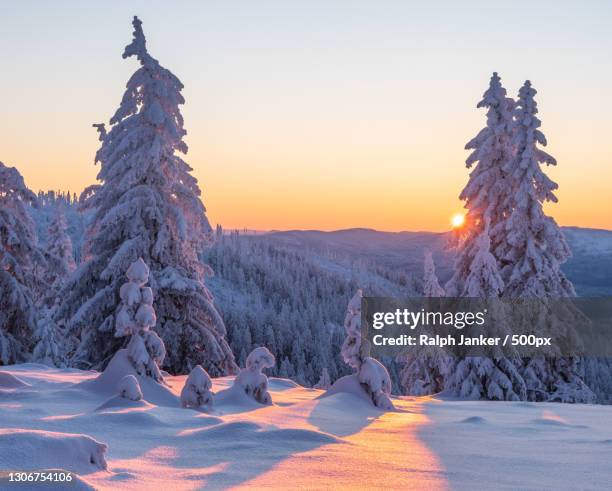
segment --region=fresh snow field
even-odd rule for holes
[[[166,377],[170,390],[141,382],[145,400],[134,402],[114,396],[112,388],[116,378],[110,369],[97,381],[98,373],[71,369],[52,369],[36,363],[1,367],[0,372],[0,471],[15,470],[68,469],[81,477],[65,489],[148,489],[177,490],[238,488],[329,489],[612,489],[612,406],[491,402],[442,401],[432,397],[392,399],[398,412],[380,412],[359,395],[340,391],[322,398],[323,391],[304,388],[286,379],[270,379],[273,406],[263,406],[230,389],[233,379],[229,377],[212,380],[216,406],[209,412],[180,408],[179,396],[186,376]],[[25,485],[2,485],[2,489],[36,489]],[[122,375],[124,367],[118,366],[116,376]],[[62,489],[48,485],[37,489]]]

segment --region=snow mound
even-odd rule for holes
[[[0,448],[11,449],[11,452],[0,452],[0,468],[15,470],[38,470],[42,468],[60,468],[81,474],[85,474],[108,468],[105,458],[107,445],[98,441],[87,435],[20,429],[0,429]]]
[[[319,398],[329,397],[341,393],[348,393],[354,395],[381,410],[395,410],[394,406],[389,397],[390,387],[390,382],[387,370],[377,361],[371,358],[366,358],[359,373],[352,374],[342,377],[335,382],[329,390],[322,394]]]
[[[519,401],[521,402],[516,402],[515,401],[514,406],[518,407],[529,408],[537,407],[537,403],[530,402],[524,401]]]
[[[268,378],[268,382],[269,388],[276,391],[280,391],[295,388],[301,387],[300,385],[293,381],[289,379],[279,378]]]
[[[479,416],[473,416],[465,418],[459,421],[460,423],[475,424],[484,424],[486,423],[486,419]]]
[[[531,423],[539,426],[562,427],[579,429],[582,428],[589,428],[585,425],[576,425],[560,419],[556,419],[544,417],[542,418],[537,418],[531,421]]]
[[[284,429],[280,429],[270,430],[262,433],[259,438],[269,441],[278,440],[281,442],[285,441],[311,443],[321,444],[340,443],[344,440],[327,433],[307,429],[293,428],[288,428]]]
[[[138,375],[130,361],[126,349],[120,349],[113,357],[104,371],[95,379],[78,384],[80,387],[98,394],[108,396],[115,395],[120,382],[126,375],[133,375],[139,383],[143,395],[143,399],[155,405],[175,407],[179,406],[179,398],[171,392],[169,388],[161,384],[146,376],[142,377]]]
[[[127,399],[133,401],[140,401],[143,397],[143,395],[138,381],[134,375],[125,375],[119,382],[118,387],[119,397]]]
[[[353,395],[371,404],[371,400],[367,392],[359,381],[357,374],[352,374],[340,378],[335,382],[329,390],[322,394],[319,398],[324,398],[335,395],[335,394],[346,393]]]
[[[91,415],[84,415],[84,417],[92,417],[102,425],[106,427],[119,429],[127,427],[136,428],[148,428],[150,431],[154,428],[162,428],[170,426],[170,423],[162,417],[155,415],[153,410],[157,407],[149,405],[145,406],[128,407],[114,406],[110,405],[105,408],[99,408]],[[118,400],[131,402],[124,399],[116,398]],[[145,401],[139,401],[133,404],[143,403]]]
[[[551,410],[546,409],[548,410],[544,410],[542,416],[533,420],[532,419],[532,423],[539,426],[562,427],[582,429],[580,428],[588,428],[588,426],[582,425],[576,425],[571,423],[565,418],[560,416]]]
[[[27,387],[31,387],[31,385],[25,382],[19,378],[8,372],[4,372],[0,371],[0,389],[15,389]]]
[[[147,402],[143,400],[133,400],[120,396],[116,396],[107,400],[95,409],[95,411],[103,411],[109,409],[141,408],[150,408],[154,406]]]
[[[264,441],[269,444],[282,445],[289,441],[293,445],[326,444],[343,442],[343,440],[327,433],[308,429],[296,428],[278,428],[247,421],[236,421],[227,423],[223,423],[189,432],[187,435],[200,439],[213,440],[219,439],[234,445],[239,441],[242,446],[247,445],[259,448]]]
[[[222,408],[226,411],[237,412],[247,411],[260,408],[263,406],[246,394],[242,387],[238,385],[234,385],[218,392],[214,396],[214,406],[219,409]]]
[[[187,434],[191,436],[197,435],[200,436],[204,436],[208,438],[220,438],[233,440],[249,433],[260,431],[263,427],[261,425],[253,422],[245,421],[238,421],[234,422],[231,422],[216,424],[212,426],[198,429]]]

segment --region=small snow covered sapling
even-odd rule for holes
[[[184,386],[181,392],[181,403],[182,407],[187,408],[187,407],[198,408],[205,405],[212,405],[213,401],[211,389],[212,387],[212,382],[207,372],[199,365],[196,365],[192,370],[187,378]]]
[[[143,286],[148,282],[149,274],[149,269],[141,257],[128,268],[126,275],[129,281],[123,284],[120,289],[120,296],[122,304],[116,317],[115,330],[115,337],[131,336],[128,346],[128,356],[134,368],[139,375],[152,377],[156,381],[161,382],[163,378],[159,368],[165,357],[166,350],[163,342],[151,328],[156,324],[156,315],[153,306],[153,294],[151,288]]]
[[[362,292],[360,288],[349,302],[344,322],[344,325],[347,336],[341,348],[341,353],[344,360],[347,364],[357,371],[360,369],[362,361],[361,348],[361,304]]]
[[[246,367],[240,370],[235,379],[234,384],[242,388],[247,395],[262,404],[271,405],[273,400],[268,392],[268,378],[261,370],[275,366],[275,358],[266,347],[257,347],[248,356],[246,360]]]
[[[326,367],[323,367],[321,375],[319,381],[314,386],[315,390],[316,389],[328,390],[331,386],[331,380],[329,374],[329,373]]]
[[[427,249],[424,252],[424,267],[423,290],[423,296],[427,298],[433,298],[444,297],[445,295],[444,289],[440,285],[437,277],[432,252]]]
[[[357,378],[367,392],[375,406],[384,410],[393,410],[394,406],[390,398],[391,390],[391,381],[387,369],[378,361],[370,357],[364,357],[361,351],[362,340],[361,335],[361,306],[362,292],[360,288],[349,302],[344,324],[347,335],[341,351],[344,361],[356,371]]]
[[[384,410],[391,410],[395,409],[390,397],[392,386],[390,376],[386,368],[377,360],[367,356],[363,361],[358,376],[359,382],[367,386],[370,395],[375,406]]]
[[[120,397],[130,400],[134,401],[138,401],[142,399],[143,395],[138,381],[134,375],[126,375],[119,381],[118,388],[118,393]]]

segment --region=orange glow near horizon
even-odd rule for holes
[[[359,227],[388,231],[424,231],[441,232],[450,230],[449,217],[461,207],[458,195],[467,182],[470,171],[465,168],[465,142],[483,125],[484,115],[465,101],[465,111],[454,119],[457,126],[464,117],[469,123],[468,129],[439,128],[435,138],[430,128],[436,126],[434,120],[418,126],[407,116],[403,121],[359,125],[350,117],[337,116],[325,122],[321,120],[294,122],[282,120],[262,126],[239,112],[223,120],[220,113],[208,120],[199,119],[213,101],[199,99],[192,91],[183,110],[188,131],[189,152],[184,158],[191,165],[202,190],[202,197],[210,221],[227,229],[279,230],[298,229],[332,230]],[[71,127],[48,126],[45,117],[37,119],[30,114],[17,113],[9,127],[0,119],[1,158],[4,163],[18,168],[32,190],[60,189],[78,193],[95,181],[99,166],[93,165],[93,157],[100,144],[89,122],[93,118],[86,114],[69,123]],[[612,229],[612,217],[608,186],[612,179],[612,167],[606,164],[612,156],[612,148],[589,149],[588,153],[573,141],[585,141],[570,136],[576,129],[565,123],[544,127],[550,144],[547,150],[558,159],[559,166],[544,168],[545,172],[559,184],[558,204],[545,205],[545,211],[563,225]],[[109,98],[105,107],[115,108],[117,102]],[[30,133],[37,135],[35,146],[28,141]],[[605,142],[605,138],[595,135],[594,141]],[[584,172],[586,161],[592,171]]]
[[[386,163],[375,167],[373,156],[358,155],[347,153],[326,158],[321,155],[283,158],[271,155],[260,148],[246,148],[239,155],[230,150],[188,141],[191,150],[185,159],[193,168],[202,190],[202,197],[210,221],[227,229],[278,230],[303,229],[333,230],[357,227],[371,228],[384,231],[425,231],[440,232],[462,226],[462,214],[448,216],[459,204],[457,197],[469,176],[462,164],[462,152],[458,151],[426,157],[422,151],[410,159],[408,147],[400,155],[385,155]],[[51,165],[44,141],[34,148],[19,146],[19,152],[4,151],[4,163],[18,168],[23,175],[26,183],[33,190],[67,190],[79,194],[84,187],[95,182],[99,167],[92,164],[93,157],[98,145],[94,135],[82,139],[89,144],[71,148],[74,154]],[[572,168],[546,168],[547,173],[560,184],[559,204],[546,204],[545,211],[563,225],[612,229],[612,218],[605,182],[612,182],[612,175],[595,182]],[[432,160],[456,161],[445,173],[445,180],[441,181],[427,169],[437,165],[432,163],[422,170],[404,162]],[[394,180],[387,177],[403,166],[404,170]],[[346,161],[358,162],[348,173]],[[319,162],[311,166],[307,161],[309,156]],[[414,188],[410,187],[410,182],[419,184]]]
[[[536,18],[547,18],[537,56],[516,57],[516,49],[531,50],[529,42],[513,36],[514,22],[523,22],[521,11],[512,3],[495,10],[423,3],[416,9],[407,2],[396,2],[387,8],[365,3],[347,18],[345,6],[304,2],[245,3],[239,10],[220,2],[190,3],[188,23],[183,10],[170,8],[163,3],[150,2],[140,8],[149,52],[185,84],[183,112],[189,151],[185,158],[199,182],[210,222],[231,229],[261,230],[370,228],[386,231],[449,231],[451,215],[462,208],[458,196],[468,180],[465,145],[486,123],[486,111],[475,108],[495,69],[513,98],[527,77],[534,83],[543,131],[549,143],[545,150],[555,157],[559,166],[543,169],[558,185],[559,204],[546,204],[545,211],[561,225],[612,229],[612,203],[608,189],[612,180],[612,143],[608,137],[612,98],[608,97],[612,65],[601,62],[610,58],[608,7],[585,9],[578,4],[553,10],[544,2],[527,4]],[[18,168],[31,190],[59,189],[79,193],[97,180],[93,161],[99,142],[91,123],[108,121],[120,103],[126,82],[139,65],[134,59],[121,59],[121,53],[131,37],[133,6],[121,3],[112,9],[69,1],[59,9],[52,3],[15,2],[3,12],[0,49],[4,49],[0,125],[0,161]],[[469,28],[477,17],[483,29],[492,29],[486,44]],[[491,20],[502,13],[509,21],[502,26]],[[573,30],[588,27],[588,36]],[[457,22],[460,16],[469,16],[469,22]],[[40,83],[40,72],[49,75]],[[577,15],[585,22],[572,22]],[[464,63],[468,52],[472,63]]]

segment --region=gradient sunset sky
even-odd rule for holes
[[[183,109],[190,150],[186,157],[200,182],[210,221],[231,228],[272,229],[369,227],[384,230],[448,230],[451,216],[463,209],[457,197],[468,176],[464,146],[485,124],[485,112],[475,107],[493,71],[498,71],[509,94],[514,96],[527,77],[538,91],[537,99],[550,152],[560,164],[548,174],[560,184],[559,203],[546,209],[561,224],[612,229],[612,143],[610,119],[612,112],[612,2],[515,1],[508,2],[312,1],[94,1],[35,1],[0,1],[0,160],[19,169],[32,189],[67,189],[78,192],[95,181],[94,154],[99,145],[92,123],[107,121],[117,108],[129,76],[137,67],[137,60],[120,58],[124,47],[131,40],[133,14],[141,17],[150,53],[184,82],[186,103]]]

